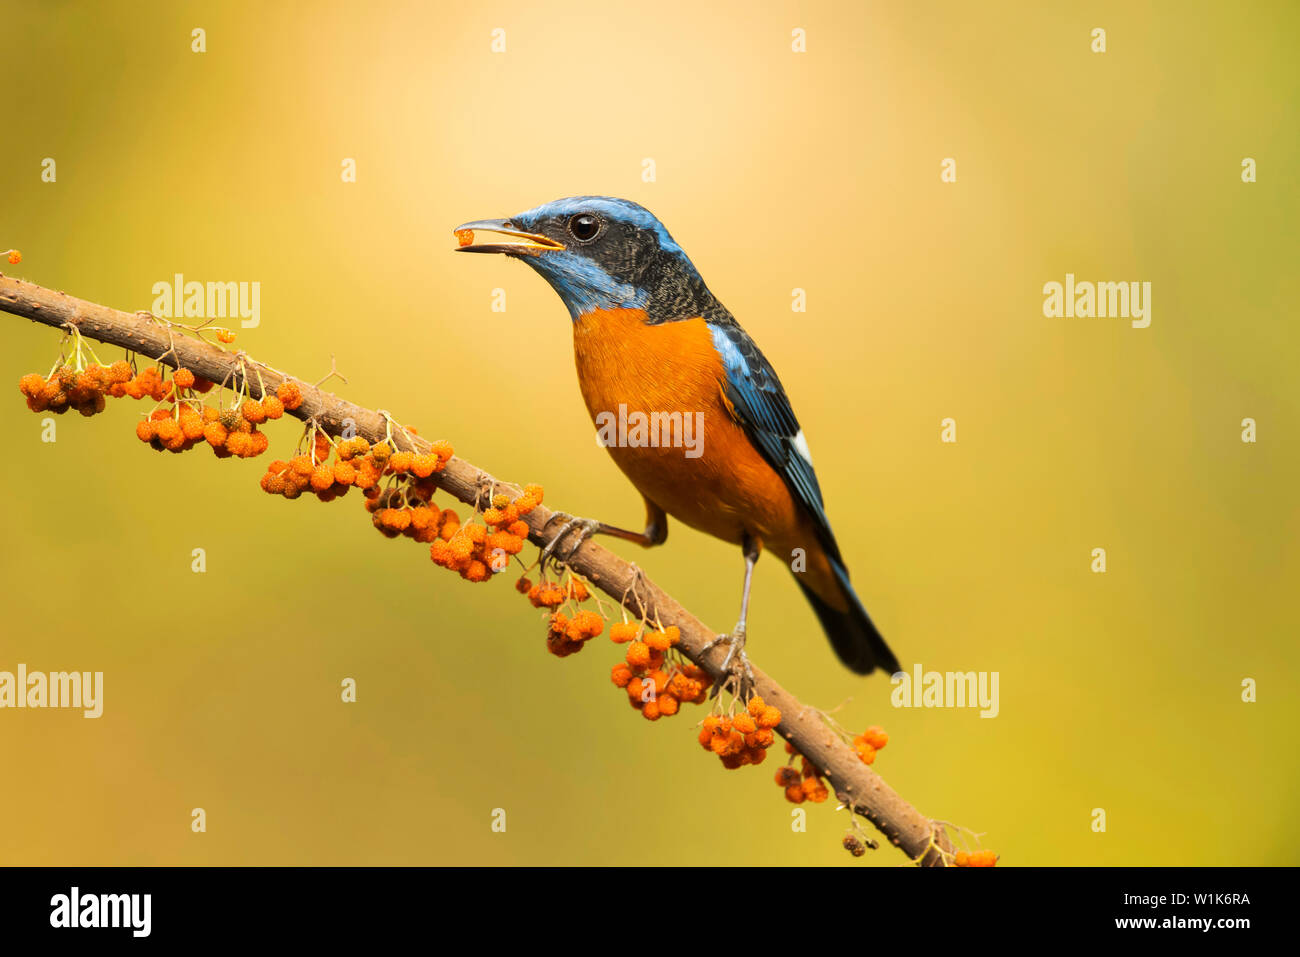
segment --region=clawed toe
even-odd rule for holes
[[[754,679],[753,671],[748,658],[744,651],[746,640],[746,632],[744,624],[738,624],[732,633],[719,635],[707,642],[700,651],[703,654],[724,643],[728,646],[728,651],[722,662],[710,696],[715,697],[728,682],[733,680],[738,683],[738,691],[743,696],[747,688],[753,685]]]
[[[600,522],[593,519],[576,517],[563,512],[555,511],[552,515],[552,519],[561,519],[564,523],[543,549],[541,555],[541,560],[554,559],[562,563],[567,562],[588,538],[592,536],[600,527]],[[559,559],[555,554],[556,547],[575,526],[579,531],[575,541]]]

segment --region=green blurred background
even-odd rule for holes
[[[453,255],[452,225],[583,192],[627,196],[653,209],[776,365],[807,431],[834,525],[862,596],[906,666],[1001,673],[1001,714],[891,709],[888,680],[844,672],[780,562],[760,561],[750,634],[754,661],[855,730],[879,722],[893,735],[875,767],[922,811],[978,830],[1006,864],[1297,863],[1297,581],[1300,577],[1296,374],[1298,81],[1295,4],[830,4],[826,3],[478,4],[4,3],[0,242],[26,257],[5,272],[123,309],[148,309],[157,280],[260,281],[263,321],[237,344],[270,364],[314,379],[337,357],[349,399],[388,409],[503,478],[544,483],[551,506],[635,527],[641,501],[595,442],[573,375],[568,317],[554,292],[517,262]],[[139,406],[124,399],[94,421],[64,416],[50,445],[12,384],[57,357],[56,333],[11,317],[3,322],[1,425],[12,454],[0,480],[5,535],[0,669],[105,671],[105,714],[0,711],[0,861],[27,864],[843,864],[844,812],[811,806],[808,833],[797,833],[768,764],[727,773],[692,741],[700,709],[650,725],[607,680],[618,653],[604,638],[563,662],[545,653],[540,616],[503,581],[474,587],[432,566],[421,547],[376,536],[356,500],[283,502],[257,490],[264,462],[153,454],[132,436]],[[675,524],[663,549],[613,544],[705,620],[724,630],[734,621],[741,564],[736,550]],[[1065,276],[1153,282],[1153,324],[1043,318],[1042,284]],[[294,425],[271,427],[273,455],[293,445]],[[939,443],[941,418],[957,419],[958,444]],[[359,703],[340,704],[339,681],[357,679]],[[207,810],[208,833],[190,833],[190,808]],[[1258,444],[1239,441],[1245,416],[1259,421]],[[1092,548],[1107,548],[1109,572],[1090,572]],[[192,548],[207,549],[208,573],[190,572]],[[940,183],[942,158],[957,159],[957,183]],[[1246,677],[1259,681],[1259,703],[1239,701]],[[808,313],[790,311],[792,288],[807,289]],[[40,182],[42,158],[57,160],[57,184]],[[1107,29],[1107,53],[1090,52],[1092,28]],[[1258,160],[1258,183],[1240,181],[1245,156]],[[807,30],[807,53],[790,52],[792,28]],[[357,159],[358,182],[340,182],[343,158]],[[190,52],[192,28],[206,29],[207,53]],[[506,834],[489,829],[495,807],[508,813]],[[507,290],[507,312],[490,311],[495,287]],[[495,27],[506,29],[506,53],[490,52]],[[1096,807],[1107,810],[1107,833],[1089,828]],[[884,849],[866,863],[904,863]]]

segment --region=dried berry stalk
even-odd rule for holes
[[[181,333],[146,313],[126,313],[0,274],[0,310],[54,327],[75,329],[85,338],[119,346],[176,368],[184,367],[209,380],[245,389],[254,400],[271,395],[284,382],[294,383],[301,390],[302,404],[285,413],[315,424],[330,435],[339,436],[350,419],[356,434],[376,443],[390,433],[383,413],[364,408],[235,352]],[[756,666],[754,691],[782,714],[777,730],[832,783],[837,799],[876,826],[888,840],[915,861],[928,866],[943,866],[952,860],[952,846],[944,828],[912,807],[860,758],[859,753],[823,720],[818,710],[802,704]],[[635,614],[680,630],[679,651],[715,676],[727,650],[721,646],[702,656],[701,648],[716,634],[631,565],[594,541],[587,541],[565,560],[571,568]],[[453,457],[434,477],[438,486],[465,504],[479,504],[484,488],[493,488],[514,497],[523,494],[519,488],[499,480],[462,459]],[[540,504],[525,516],[531,542],[545,546],[563,523],[552,520],[553,512]],[[397,447],[427,454],[430,443],[418,436],[395,436]]]

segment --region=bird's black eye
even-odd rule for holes
[[[568,229],[575,238],[581,242],[591,241],[599,232],[601,224],[597,217],[588,213],[580,213],[571,217],[568,224]]]

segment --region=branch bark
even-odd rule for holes
[[[127,313],[0,274],[0,310],[60,329],[75,326],[83,337],[125,348],[177,368],[182,366],[217,383],[240,385],[242,375],[248,378],[247,389],[255,399],[272,392],[284,381],[297,382],[303,394],[302,406],[288,414],[315,422],[332,435],[339,435],[349,419],[358,434],[373,442],[385,438],[386,420],[379,411],[364,408],[247,357],[177,331],[145,312]],[[755,691],[784,716],[777,731],[823,772],[840,802],[875,825],[888,841],[925,866],[942,866],[953,849],[944,828],[915,809],[858,757],[851,747],[822,720],[818,711],[800,702],[755,665]],[[587,540],[565,563],[635,615],[645,613],[681,630],[680,652],[715,676],[727,651],[723,646],[701,655],[701,648],[717,634],[631,565],[594,541]],[[457,456],[434,477],[440,487],[463,503],[474,506],[489,487],[517,496],[522,490],[491,475]],[[560,524],[548,533],[554,512],[540,505],[525,516],[531,542],[545,547]],[[427,451],[428,441],[393,435],[397,446]]]

